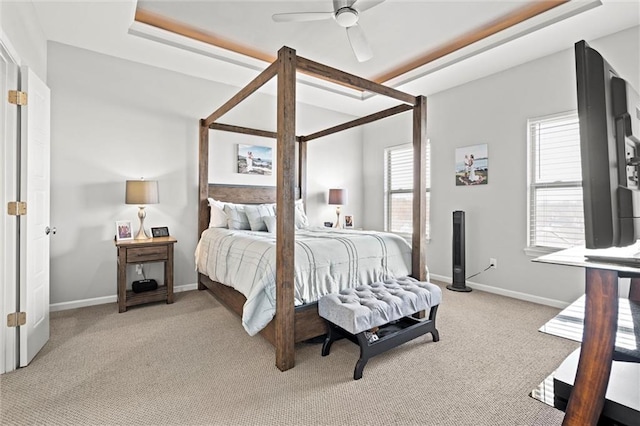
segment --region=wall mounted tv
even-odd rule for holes
[[[575,44],[575,54],[583,188],[583,198],[586,248],[593,249],[628,246],[640,239],[640,191],[639,182],[640,160],[640,97],[630,84],[620,76],[601,55],[583,40]]]

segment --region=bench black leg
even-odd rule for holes
[[[432,322],[432,327],[431,333],[433,338],[433,342],[437,342],[441,339],[439,337],[439,333],[435,326],[436,324],[436,318],[437,312],[439,305],[437,305],[432,307],[430,311],[429,318]]]
[[[364,368],[369,360],[370,356],[368,349],[369,348],[368,341],[366,337],[364,331],[356,335],[360,349],[360,357],[356,364],[354,371],[354,380],[358,380],[362,378]]]
[[[322,356],[326,356],[329,355],[332,344],[341,337],[332,323],[327,322],[327,326],[328,332],[322,347]]]
[[[354,380],[358,380],[362,378],[363,372],[363,370],[365,366],[368,361],[368,359],[364,359],[360,358],[356,364],[356,366],[354,372]]]

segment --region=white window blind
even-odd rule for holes
[[[528,230],[530,247],[563,248],[584,244],[584,222],[582,196],[582,182],[578,117],[576,113],[564,113],[557,115],[529,120],[529,207],[529,219]]]
[[[385,149],[385,230],[407,236],[412,235],[413,201],[413,149],[411,144],[407,144]],[[430,183],[429,171],[430,167],[430,145],[427,144],[425,169],[426,177],[426,236],[429,237],[429,229]]]

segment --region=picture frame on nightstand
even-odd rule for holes
[[[350,229],[354,228],[354,222],[353,215],[345,215],[344,218],[344,228],[346,229]]]
[[[167,237],[169,236],[169,232],[168,227],[152,227],[151,230],[153,239],[154,238],[163,237]]]
[[[115,221],[116,237],[116,241],[122,241],[133,240],[133,233],[131,225],[131,221]]]

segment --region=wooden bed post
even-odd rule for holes
[[[197,239],[199,240],[203,231],[209,227],[207,221],[209,217],[208,206],[208,196],[209,190],[208,186],[209,154],[209,129],[204,119],[201,119],[199,125],[199,185],[198,218],[198,234]],[[205,290],[206,286],[198,278],[198,290]]]
[[[298,185],[300,188],[300,197],[304,204],[305,210],[306,212],[307,202],[306,198],[307,196],[307,151],[308,143],[305,141],[300,141],[298,144],[299,151],[298,170]]]
[[[277,82],[277,190],[276,273],[276,310],[275,321],[276,365],[282,372],[295,366],[294,287],[295,217],[295,189],[296,175],[295,151],[296,137],[295,131],[296,115],[296,64],[297,60],[295,50],[284,46],[278,51]]]
[[[422,96],[417,96],[413,111],[413,194],[413,224],[412,247],[412,276],[423,282],[426,278],[426,201],[426,169],[425,171],[427,139],[426,138],[426,97]]]
[[[208,182],[209,138],[209,129],[204,119],[201,119],[199,129],[199,180],[198,231],[198,241],[203,231],[208,228],[207,218],[209,215],[207,211],[208,207]]]

